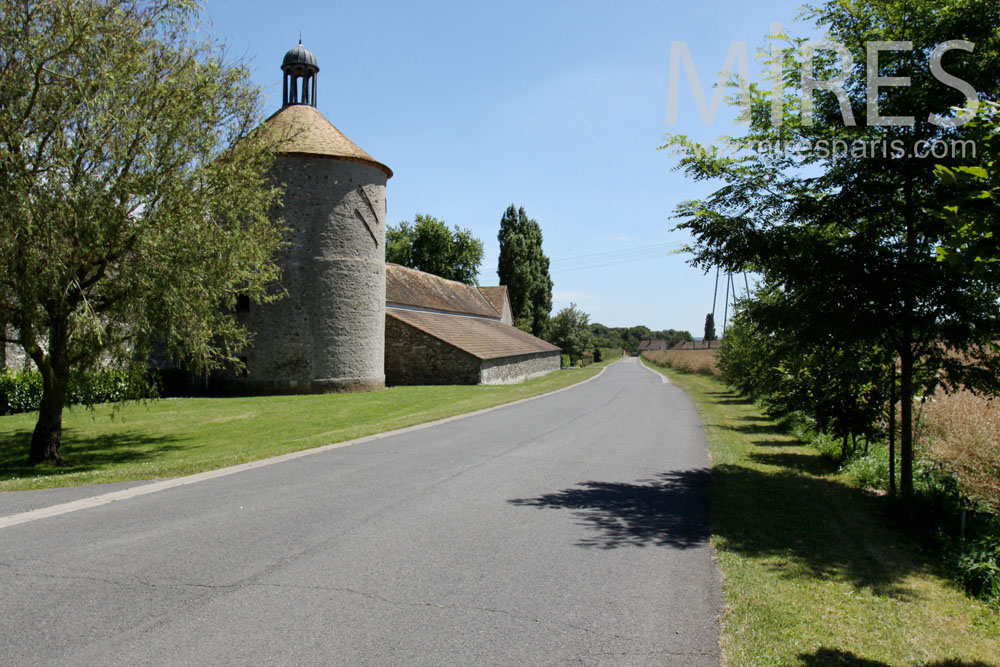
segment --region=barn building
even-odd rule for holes
[[[262,128],[281,142],[272,173],[285,186],[282,214],[287,229],[287,244],[277,256],[287,297],[265,305],[242,304],[240,318],[255,335],[253,347],[245,352],[246,375],[229,381],[235,391],[258,393],[364,391],[382,388],[387,384],[514,383],[560,367],[559,349],[513,327],[507,287],[477,288],[385,262],[386,184],[393,171],[357,146],[316,109],[318,67],[317,58],[300,43],[285,55],[281,68],[284,76],[282,108],[265,121]]]
[[[484,288],[478,288],[394,264],[386,264],[386,336],[385,363],[386,379],[389,384],[497,384],[515,383],[560,369],[560,349],[504,322],[502,316],[483,293]]]

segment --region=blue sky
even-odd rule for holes
[[[207,2],[203,16],[207,28],[226,43],[232,57],[245,60],[267,95],[265,115],[280,108],[281,58],[299,39],[318,57],[318,109],[354,142],[395,171],[387,189],[388,221],[394,223],[425,213],[471,230],[486,245],[480,284],[496,284],[497,233],[503,210],[514,202],[542,225],[545,252],[551,258],[555,311],[573,302],[604,325],[686,329],[699,336],[712,302],[714,278],[686,265],[686,257],[665,252],[688,241],[670,216],[679,201],[709,193],[711,184],[693,183],[672,169],[677,161],[658,149],[666,132],[686,134],[705,141],[740,132],[724,109],[710,127],[702,124],[686,79],[681,76],[678,124],[667,126],[667,80],[671,41],[686,41],[707,95],[733,41],[749,41],[751,56],[775,21],[791,27],[800,2],[518,2],[269,2],[219,0]],[[717,321],[721,322],[721,285]]]

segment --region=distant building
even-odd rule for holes
[[[640,341],[636,352],[640,353],[646,351],[665,350],[670,349],[666,340],[660,339],[648,339]]]

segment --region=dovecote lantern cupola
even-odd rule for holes
[[[291,105],[302,104],[316,106],[316,80],[319,69],[315,55],[303,46],[300,38],[298,45],[287,52],[284,57],[281,68],[284,74],[283,81],[283,108]]]

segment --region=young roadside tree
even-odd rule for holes
[[[571,303],[569,307],[564,308],[551,319],[550,328],[550,341],[561,348],[563,352],[569,354],[572,361],[575,362],[581,358],[584,353],[592,349],[594,338],[588,323],[589,315],[578,308],[575,303]]]
[[[70,373],[105,362],[144,367],[153,344],[195,369],[211,369],[232,361],[249,342],[247,333],[232,317],[238,295],[264,302],[274,299],[268,288],[280,274],[271,257],[281,243],[281,227],[268,217],[280,200],[280,191],[267,175],[273,154],[272,140],[253,131],[260,121],[260,96],[244,66],[230,63],[212,41],[194,37],[198,5],[188,0],[166,0],[154,3],[131,0],[0,0],[0,285],[0,318],[43,375],[43,398],[28,452],[31,463],[60,461],[63,407]]]
[[[668,144],[692,150],[680,163],[693,179],[721,179],[725,185],[708,197],[679,206],[680,227],[695,236],[694,263],[702,267],[757,272],[801,306],[800,313],[810,313],[809,326],[800,330],[818,344],[827,339],[852,350],[860,346],[894,351],[899,363],[901,403],[901,489],[906,497],[913,495],[913,397],[930,391],[935,383],[996,392],[999,363],[992,344],[1000,335],[1000,283],[995,272],[971,274],[934,258],[950,231],[939,213],[944,194],[934,167],[957,168],[970,158],[955,150],[942,157],[921,152],[929,147],[954,146],[953,140],[964,138],[961,123],[973,110],[965,91],[942,83],[938,66],[953,77],[973,84],[981,100],[1000,97],[1000,37],[994,0],[961,0],[944,4],[930,0],[886,0],[876,3],[846,3],[833,0],[811,10],[811,16],[850,57],[805,40],[772,43],[771,71],[789,94],[782,95],[755,85],[745,88],[750,100],[750,130],[733,143],[743,151],[726,155],[675,136]],[[841,91],[803,89],[803,66],[815,81],[845,80]],[[908,77],[908,86],[875,81],[880,77]],[[975,43],[974,52],[955,46],[954,39]],[[880,85],[869,105],[868,89]],[[917,370],[924,369],[929,382],[923,384]],[[969,107],[961,115],[949,111],[956,107]]]
[[[511,204],[502,217],[498,237],[500,249],[497,273],[501,284],[507,286],[515,325],[539,337],[546,337],[552,306],[552,281],[549,274],[549,259],[542,250],[542,232],[538,223],[527,216],[524,207],[517,209]]]
[[[413,268],[470,285],[478,285],[478,273],[484,252],[482,242],[473,236],[470,230],[455,226],[452,231],[445,223],[431,216],[418,214],[412,225],[404,221],[397,226],[390,225],[386,232],[386,261]]]

